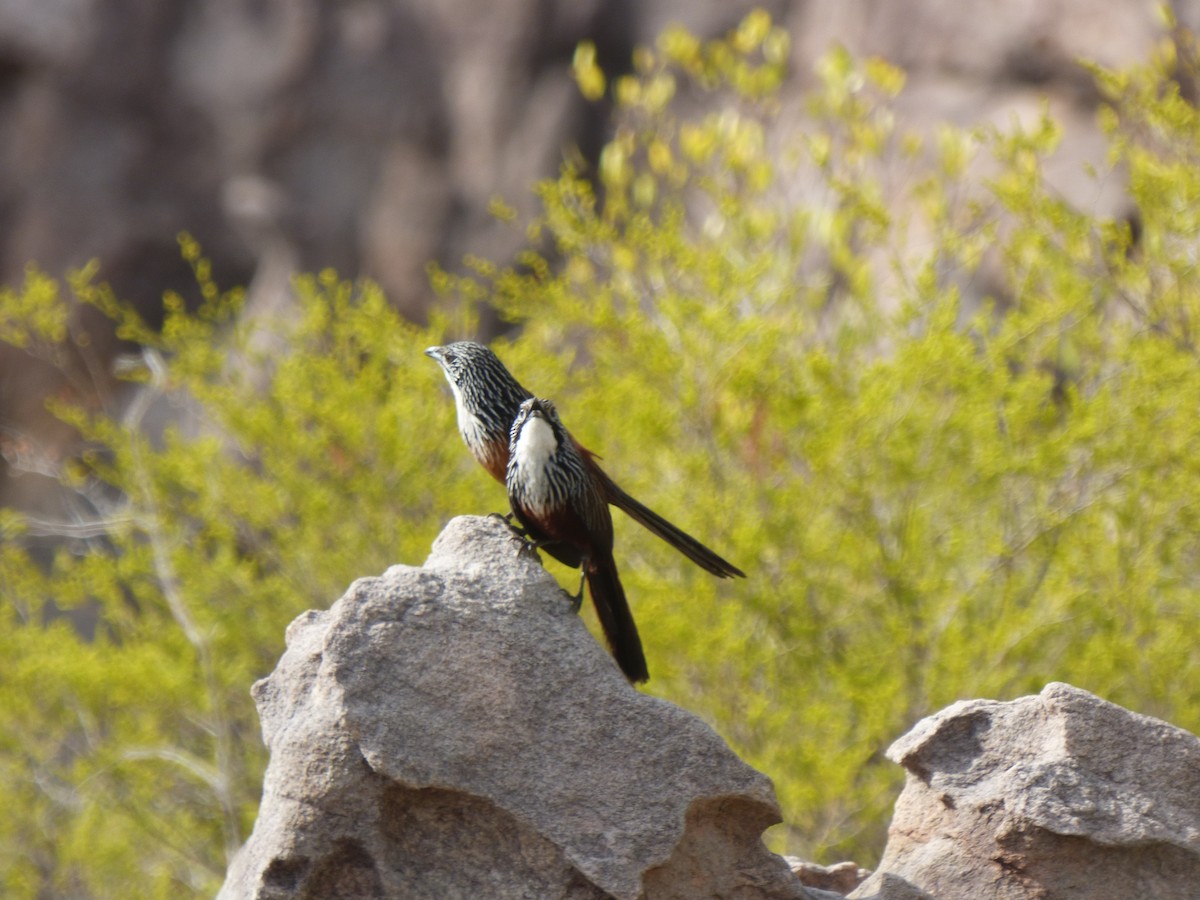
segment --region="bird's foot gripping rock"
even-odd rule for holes
[[[521,537],[525,536],[526,532],[518,526],[513,523],[514,515],[512,512],[506,513],[493,512],[488,514],[488,518],[493,518],[503,521],[512,530]]]
[[[579,613],[582,605],[583,595],[583,584],[581,583],[579,591],[575,595],[569,594],[564,588],[563,592],[569,599],[571,611],[576,614]]]
[[[520,556],[523,552],[530,551],[540,563],[540,556],[536,553],[539,543],[528,539],[528,531],[513,523],[514,513],[505,514],[494,512],[488,514],[488,518],[498,519],[506,524],[517,543],[516,555]]]

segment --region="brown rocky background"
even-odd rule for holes
[[[344,0],[0,0],[0,281],[17,286],[30,260],[54,275],[99,259],[101,277],[154,320],[165,289],[195,296],[194,282],[179,254],[175,236],[184,229],[198,237],[222,285],[245,284],[268,298],[294,272],[333,267],[346,277],[368,276],[381,283],[395,306],[419,320],[432,300],[424,272],[431,259],[453,268],[466,252],[504,261],[515,248],[513,231],[497,227],[485,209],[495,194],[528,211],[530,184],[554,171],[572,147],[592,156],[606,137],[607,108],[582,102],[567,73],[576,43],[590,38],[609,73],[627,66],[632,50],[675,21],[709,37],[729,30],[754,5],[763,6],[792,33],[794,74],[787,89],[795,97],[811,83],[811,63],[837,41],[859,55],[878,54],[907,69],[910,81],[896,108],[909,127],[926,128],[939,121],[1004,123],[1036,113],[1044,97],[1066,127],[1065,141],[1049,172],[1071,200],[1109,212],[1121,208],[1121,184],[1096,185],[1081,174],[1084,161],[1099,161],[1101,147],[1093,116],[1097,99],[1076,59],[1084,57],[1112,65],[1142,59],[1164,32],[1153,0],[1016,0],[1009,2],[914,0],[777,0],[765,3],[670,0]],[[34,478],[8,478],[31,435],[44,459],[61,456],[71,437],[44,412],[45,394],[64,389],[58,375],[0,347],[0,504],[36,509],[55,502]],[[92,336],[75,390],[102,390],[115,344],[104,323],[83,316],[76,326]],[[1200,1],[1169,3],[1182,26],[1200,26]]]

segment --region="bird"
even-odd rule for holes
[[[632,684],[649,680],[649,673],[640,638],[621,583],[613,555],[613,526],[609,505],[587,461],[563,425],[552,401],[533,397],[521,403],[511,429],[506,475],[506,487],[511,508],[535,546],[552,544],[576,550],[609,649],[622,672]],[[582,599],[582,584],[577,602]]]
[[[510,433],[522,403],[535,396],[518,382],[490,348],[474,341],[460,341],[440,346],[429,347],[424,352],[440,366],[451,388],[456,404],[458,428],[471,454],[497,480],[505,484],[510,453]],[[743,571],[625,492],[600,466],[595,455],[568,434],[569,439],[576,449],[599,494],[607,504],[615,506],[679,551],[697,565],[719,578],[746,577]],[[571,567],[579,567],[583,557],[573,545],[548,542],[543,547],[550,555]]]

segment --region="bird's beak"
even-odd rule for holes
[[[439,346],[432,346],[425,349],[423,354],[435,360],[440,362],[441,358],[441,352],[442,348]]]

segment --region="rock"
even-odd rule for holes
[[[979,700],[960,702],[924,720],[889,749],[888,756],[908,769],[906,785],[898,802],[885,853],[874,875],[850,896],[883,900],[930,895],[942,900],[1014,900],[1030,898],[1191,900],[1200,894],[1200,738],[1152,717],[1135,714],[1070,685],[1051,683],[1040,694],[1007,702]]]
[[[288,649],[274,672],[253,687],[271,757],[255,830],[232,864],[220,898],[356,897],[503,897],[813,898],[760,840],[762,830],[780,819],[770,780],[738,759],[714,731],[683,709],[632,689],[587,630],[557,583],[498,519],[458,518],[442,532],[423,568],[395,566],[380,577],[360,579],[329,611],[303,614],[287,630]]]
[[[817,864],[792,857],[785,857],[789,867],[803,885],[819,889],[843,896],[848,895],[870,876],[870,871],[862,868],[852,861],[846,861],[827,866]]]

